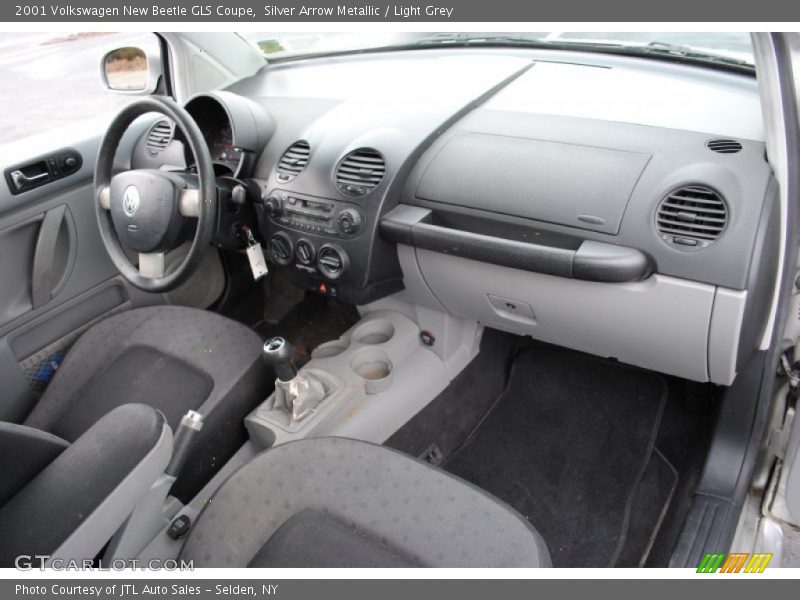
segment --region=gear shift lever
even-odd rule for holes
[[[287,414],[291,422],[299,421],[309,416],[334,388],[327,376],[320,377],[320,370],[310,369],[305,369],[299,374],[293,360],[293,347],[288,341],[281,337],[276,336],[266,341],[263,346],[263,359],[274,369],[277,379],[273,396],[272,409]]]
[[[295,378],[297,374],[297,369],[293,360],[293,346],[288,341],[281,337],[273,337],[265,342],[262,350],[264,359],[274,370],[278,379],[281,381],[287,382]]]

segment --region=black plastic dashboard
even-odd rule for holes
[[[305,288],[324,289],[359,305],[403,289],[403,281],[393,244],[379,235],[379,221],[389,207],[397,204],[406,177],[423,151],[452,123],[530,67],[531,61],[518,57],[500,56],[478,60],[471,56],[415,54],[365,58],[353,64],[326,61],[271,68],[231,89],[258,101],[279,123],[275,138],[253,172],[261,190],[260,223],[273,262],[289,267],[294,281]],[[354,78],[371,84],[352,88],[313,83],[318,76],[324,82]]]
[[[399,274],[378,233],[378,220],[399,203],[421,206],[441,215],[480,216],[486,223],[472,234],[495,231],[504,224],[530,227],[534,237],[547,233],[629,247],[647,254],[656,272],[737,289],[746,289],[758,231],[772,179],[761,135],[755,82],[747,77],[642,60],[566,55],[508,51],[414,51],[272,65],[223,92],[197,95],[185,105],[203,130],[221,174],[247,180],[265,242],[280,234],[281,243],[272,256],[281,266],[295,265],[302,274],[338,283],[345,296],[363,303],[399,286]],[[314,257],[324,243],[343,251],[343,273],[319,272]],[[664,220],[658,208],[670,195],[688,188],[692,197]],[[160,162],[192,162],[166,150]],[[693,186],[710,190],[710,201],[690,191]],[[301,240],[309,243],[298,261],[294,245]],[[145,154],[149,140],[144,136],[135,152]],[[348,86],[346,81],[365,81],[370,85]],[[706,213],[689,209],[708,206]]]
[[[481,217],[484,233],[509,223],[529,228],[537,238],[544,232],[632,248],[647,255],[655,272],[736,289],[746,289],[751,273],[750,258],[764,254],[757,246],[759,223],[769,217],[771,172],[765,158],[755,81],[747,77],[646,61],[570,55],[559,56],[501,52],[416,52],[295,62],[272,67],[230,89],[259,103],[279,123],[277,133],[253,171],[267,205],[259,214],[266,239],[282,232],[293,248],[284,247],[281,262],[293,264],[295,243],[308,239],[316,252],[325,242],[345,251],[347,268],[337,279],[341,293],[354,301],[365,302],[397,288],[400,274],[378,231],[378,220],[400,203],[425,207],[445,218],[453,214]],[[375,149],[385,160],[385,173],[377,186],[361,198],[343,193],[335,181],[343,160],[359,149]],[[281,179],[281,158],[297,141],[308,144],[302,170],[287,181]],[[689,198],[665,216],[658,209],[671,194],[688,189]],[[319,273],[301,262],[298,268],[312,286]],[[715,152],[713,142],[733,142],[735,151]],[[355,231],[340,227],[343,212],[347,223],[358,221]],[[692,190],[697,187],[711,190],[708,198]],[[371,84],[347,86],[346,81],[363,81]]]

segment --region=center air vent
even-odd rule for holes
[[[716,139],[710,140],[706,143],[707,148],[715,152],[725,154],[730,154],[737,153],[742,150],[742,145],[737,141],[729,139]]]
[[[308,162],[310,154],[310,146],[308,142],[302,140],[294,143],[286,150],[280,159],[277,169],[278,175],[278,179],[283,182],[287,182],[293,180],[306,166]]]
[[[727,225],[728,211],[725,202],[721,195],[711,188],[699,185],[692,185],[679,188],[662,200],[657,213],[657,226],[662,238],[667,242],[688,249],[708,246],[721,235]]]
[[[159,120],[150,130],[147,135],[146,144],[148,154],[154,156],[164,150],[171,141],[173,137],[174,130],[172,122],[168,120]]]
[[[335,177],[337,188],[344,194],[351,196],[363,196],[368,194],[378,186],[385,174],[386,164],[382,155],[376,150],[368,148],[362,148],[355,151],[346,156],[337,169]]]

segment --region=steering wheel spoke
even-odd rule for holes
[[[101,207],[106,210],[110,210],[110,186],[103,186],[99,191],[97,197],[98,202]]]
[[[198,218],[200,214],[200,193],[198,189],[187,188],[180,191],[179,198],[179,212],[183,217]]]
[[[160,278],[165,276],[165,253],[139,253],[139,261],[138,268],[140,276],[151,278]]]

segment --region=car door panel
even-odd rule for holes
[[[106,253],[96,221],[93,186],[93,167],[101,137],[97,134],[69,146],[81,154],[82,165],[76,173],[14,195],[4,181],[0,187],[0,344],[0,379],[2,386],[0,397],[0,420],[19,421],[23,419],[45,388],[63,355],[85,329],[105,316],[128,308],[167,302],[164,295],[146,293],[134,288],[121,277]],[[146,120],[131,129],[118,155],[130,158],[133,145],[152,120]],[[17,157],[13,164],[26,164],[25,157]],[[7,156],[1,159],[3,170],[10,162]],[[128,159],[121,159],[118,167],[125,168]],[[50,152],[55,152],[65,144],[59,144]]]

